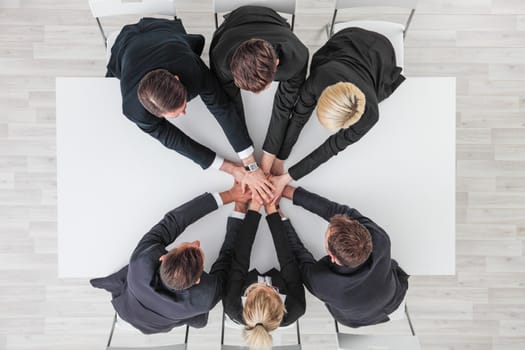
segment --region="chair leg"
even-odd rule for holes
[[[329,39],[333,34],[333,33],[336,17],[337,13],[337,9],[335,9],[333,15],[330,27],[329,35]]]
[[[411,11],[403,32],[403,38],[405,38],[409,27],[413,17],[414,13],[415,13],[415,9],[411,9]]]
[[[301,345],[300,329],[299,324],[299,320],[297,320],[296,323],[297,340],[297,344],[300,345]]]
[[[292,14],[291,23],[291,30],[293,33],[295,21],[295,14]]]
[[[406,303],[405,305],[405,313],[407,317],[408,322],[412,335],[415,336],[415,332],[413,326],[408,310]]]
[[[103,38],[105,47],[107,48],[107,36],[106,36],[101,24],[101,23],[98,17],[96,17],[96,20],[101,34]]]
[[[215,28],[218,29],[218,15],[215,11],[214,15],[215,23]]]
[[[107,344],[106,349],[109,349],[111,345],[111,343],[115,328],[117,319],[117,315],[115,312],[114,316],[111,329],[108,340]]]
[[[221,335],[221,346],[224,345],[224,340],[225,324],[225,314],[223,310],[222,318]]]

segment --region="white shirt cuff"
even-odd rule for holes
[[[224,162],[224,158],[223,158],[216,154],[215,158],[213,162],[210,167],[211,168],[218,170],[219,170],[221,166],[222,166]]]
[[[238,155],[240,159],[244,159],[250,156],[254,151],[254,150],[253,146],[250,146],[244,150],[240,152],[238,152]]]
[[[271,153],[264,150],[263,149],[263,153],[268,154],[273,156],[275,155]]]
[[[218,207],[221,207],[223,204],[222,200],[219,194],[220,193],[215,192],[213,193],[212,194],[216,202]]]
[[[245,217],[245,213],[240,212],[236,211],[233,211],[229,216],[233,218],[235,218],[243,220]]]
[[[281,219],[282,221],[286,221],[289,219],[286,217],[282,217]]]

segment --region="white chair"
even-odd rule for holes
[[[272,9],[278,12],[289,14],[292,16],[291,23],[291,30],[293,31],[294,27],[295,17],[296,4],[296,0],[228,0],[214,0],[213,2],[216,30],[218,27],[218,14],[223,13],[230,12],[242,6],[249,6],[247,5],[267,7]]]
[[[329,37],[343,29],[351,27],[357,27],[376,32],[381,34],[388,38],[394,48],[396,56],[396,62],[399,67],[404,67],[404,40],[415,11],[418,0],[336,0],[335,8],[330,26],[328,31]],[[397,23],[385,21],[363,20],[336,23],[337,14],[339,10],[351,8],[358,8],[361,7],[380,7],[403,8],[410,9],[410,13],[407,21],[405,25]]]
[[[221,337],[221,350],[246,350],[249,348],[245,346],[231,345],[225,345],[224,342],[225,328],[240,330],[244,329],[244,326],[237,323],[232,320],[223,312],[222,320]],[[281,327],[273,332],[276,332],[283,329],[289,329],[295,327],[297,336],[297,344],[287,345],[283,345],[273,346],[272,349],[279,350],[302,350],[301,343],[299,324],[298,320],[287,327]]]
[[[122,330],[140,332],[131,325],[123,320],[115,313],[109,337],[106,348],[106,350],[187,350],[188,336],[189,330],[189,326],[185,325],[185,330],[184,343],[180,344],[176,344],[163,346],[141,346],[139,347],[135,346],[131,347],[113,346],[111,344],[113,337],[115,329],[120,329]]]
[[[337,321],[335,321],[335,325],[337,340],[337,346],[339,350],[367,350],[371,349],[392,350],[422,350],[418,339],[415,334],[405,301],[403,301],[399,308],[396,311],[389,315],[390,320],[393,321],[407,319],[411,334],[409,335],[378,335],[358,334],[340,333]]]
[[[118,31],[108,34],[104,31],[99,18],[122,15],[138,15],[142,16],[151,15],[157,15],[170,16],[176,18],[175,0],[88,0],[92,14],[95,18],[107,49],[109,52],[117,36],[118,36]]]

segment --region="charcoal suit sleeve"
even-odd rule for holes
[[[304,83],[306,76],[308,60],[308,54],[306,54],[306,58],[293,77],[285,81],[280,82],[274,98],[274,103],[271,117],[265,140],[263,146],[263,150],[271,154],[277,155],[281,148],[285,137],[292,112],[297,99],[300,87]]]
[[[285,220],[283,224],[287,238],[288,246],[295,258],[304,284],[311,292],[311,283],[312,279],[313,269],[316,263],[315,259],[308,249],[305,248],[301,240],[297,234],[294,228],[289,220]]]
[[[249,135],[242,110],[242,101],[238,104],[241,98],[239,89],[233,85],[233,87],[229,85],[222,85],[217,78],[205,65],[202,61],[200,61],[202,76],[200,86],[200,96],[201,98],[220,125],[230,143],[236,152],[241,152],[253,145]]]
[[[286,160],[289,156],[293,147],[294,147],[303,128],[310,118],[317,104],[318,98],[320,94],[319,89],[319,84],[314,75],[311,75],[300,88],[296,105],[295,105],[290,119],[286,131],[281,148],[277,156],[279,159]]]
[[[289,246],[286,229],[282,220],[278,213],[274,213],[267,216],[267,220],[269,225],[280,266],[280,273],[286,286],[286,295],[285,306],[287,311],[281,323],[282,326],[286,326],[294,322],[304,314],[306,306],[305,295],[303,283],[297,262]]]
[[[161,245],[165,247],[172,243],[187,227],[201,218],[218,208],[217,203],[212,194],[205,193],[168,212],[161,221],[154,226],[140,241],[137,246],[132,255],[132,259],[153,245]]]
[[[223,300],[224,311],[233,319],[241,323],[244,323],[242,316],[242,303],[241,299],[250,263],[250,257],[253,244],[261,215],[257,212],[249,210],[244,220],[244,222],[238,234],[232,260],[231,270],[229,275],[225,294]]]
[[[128,98],[124,98],[125,102],[123,106],[124,115],[133,122],[143,131],[159,141],[166,147],[175,151],[192,160],[204,169],[208,168],[212,163],[215,158],[215,153],[207,147],[195,141],[174,125],[164,118],[155,116],[147,111],[140,103],[137,97],[130,96]],[[136,95],[136,89],[134,93]]]
[[[213,276],[217,279],[217,285],[213,305],[223,298],[226,290],[227,279],[231,272],[231,266],[233,254],[240,230],[244,220],[236,218],[229,217],[227,223],[225,238],[220,250],[218,257],[212,266],[209,274]]]
[[[341,214],[346,214],[350,219],[354,219],[359,221],[367,219],[357,210],[346,205],[342,205],[333,201],[328,200],[328,199],[308,191],[301,187],[298,187],[294,192],[293,201],[294,205],[300,206],[309,211],[318,215],[327,221],[329,221],[334,215]]]
[[[330,136],[327,140],[308,155],[289,169],[290,176],[295,180],[297,180],[308,174],[343,150],[348,146],[360,140],[378,121],[378,113],[376,108],[369,108],[357,123],[345,129],[341,129],[336,133]]]

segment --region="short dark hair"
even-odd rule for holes
[[[186,247],[182,248],[175,248],[168,253],[161,262],[160,269],[160,274],[163,282],[169,287],[176,290],[182,290],[192,287],[200,277],[203,271],[203,258],[199,248],[193,247]]]
[[[187,92],[185,86],[171,73],[165,69],[157,69],[147,73],[140,81],[138,89],[138,97],[143,107],[151,113],[158,117],[162,117],[163,114],[167,112],[173,111],[182,106],[186,100],[187,96]]]
[[[371,235],[368,229],[357,221],[351,219],[345,215],[336,215],[331,218],[329,226],[330,233],[327,244],[329,252],[335,256],[344,266],[351,267],[357,267],[366,261],[370,255],[373,247]]]
[[[254,92],[258,92],[262,90],[273,81],[277,70],[277,66],[276,61],[278,57],[273,47],[268,41],[261,39],[250,39],[240,44],[233,54],[230,65],[235,85],[242,89]]]

